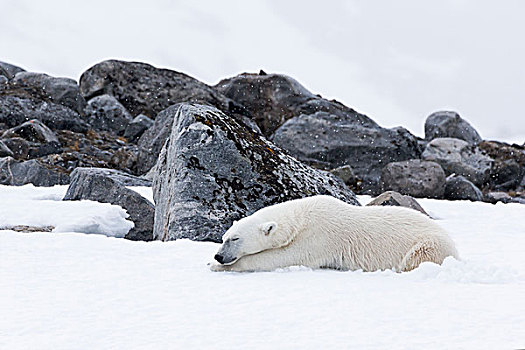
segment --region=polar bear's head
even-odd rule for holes
[[[291,240],[289,233],[274,221],[267,221],[257,215],[252,215],[234,223],[227,231],[222,238],[223,243],[215,256],[215,260],[224,265],[230,265],[236,262],[240,258],[244,256],[258,253],[265,250],[281,247]]]

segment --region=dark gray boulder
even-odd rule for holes
[[[410,159],[419,158],[420,154],[417,139],[405,129],[401,128],[388,129],[373,125],[362,124],[351,116],[340,116],[323,112],[318,112],[310,115],[302,115],[288,120],[275,132],[272,141],[289,152],[294,157],[315,167],[326,169],[333,169],[345,165],[350,165],[356,175],[362,182],[362,188],[365,193],[379,193],[381,170],[388,163]]]
[[[235,101],[245,109],[252,116],[264,135],[269,136],[287,120],[302,114],[313,114],[320,111],[346,118],[364,126],[378,126],[375,122],[366,116],[334,100],[330,101],[312,93],[291,77],[279,74],[254,74],[244,73],[237,76],[220,81],[214,88],[220,92]]]
[[[141,114],[134,118],[127,126],[124,133],[124,137],[130,142],[136,142],[142,135],[142,134],[154,124],[154,121],[146,116]]]
[[[381,178],[382,190],[391,190],[399,192],[403,194],[416,197],[437,198],[443,198],[445,187],[445,174],[440,165],[434,162],[422,161],[420,159],[389,163],[382,169]]]
[[[31,183],[36,186],[48,186],[61,185],[69,183],[69,176],[66,172],[56,168],[52,168],[41,162],[35,159],[26,161],[18,161],[10,157],[0,158],[0,184],[7,185],[13,185],[18,186]]]
[[[71,183],[63,200],[89,200],[118,205],[125,209],[130,216],[129,219],[136,225],[125,236],[126,239],[147,241],[152,240],[152,232],[155,208],[153,204],[136,192],[125,186],[141,186],[147,184],[144,180],[115,170],[96,168],[76,168],[71,174]]]
[[[126,109],[115,97],[108,95],[103,95],[92,98],[89,102],[85,110],[84,120],[96,130],[102,130],[112,132],[118,135],[122,135],[128,125],[133,119],[130,113]]]
[[[366,205],[369,206],[399,206],[408,208],[416,210],[428,216],[428,214],[414,198],[410,196],[406,195],[393,191],[387,191],[375,198]]]
[[[8,78],[2,75],[0,75],[0,93],[5,89],[8,83]]]
[[[14,78],[17,73],[21,72],[25,72],[25,70],[21,68],[11,64],[3,62],[0,62],[0,75],[2,75],[9,79],[10,79]]]
[[[440,164],[447,175],[453,174],[462,175],[477,186],[482,187],[489,179],[491,168],[493,163],[493,159],[486,155],[476,146],[472,145],[465,141],[453,138],[438,138],[429,142],[421,157],[423,160],[432,161]]]
[[[476,130],[456,112],[450,111],[439,111],[430,115],[425,122],[425,139],[429,141],[438,138],[454,138],[463,140],[471,144],[476,144],[482,141],[482,139]]]
[[[452,200],[462,200],[479,201],[483,200],[483,194],[480,189],[471,182],[464,177],[460,175],[452,175],[446,178],[445,193],[445,199]]]
[[[32,119],[38,119],[48,127],[53,130],[68,130],[85,133],[88,129],[88,125],[82,120],[78,113],[71,109],[58,104],[13,96],[0,96],[0,123],[4,124],[8,127],[13,127]]]
[[[68,78],[53,77],[42,73],[26,72],[22,72],[17,74],[9,83],[8,90],[3,93],[24,98],[32,98],[57,104],[62,105],[71,109],[82,115],[86,103],[80,92],[79,86],[75,80]]]
[[[186,238],[194,240],[219,242],[224,232],[233,222],[266,206],[293,199],[320,194],[330,195],[352,204],[359,205],[354,195],[341,181],[331,174],[311,168],[288,156],[273,144],[215,108],[196,104],[182,104],[168,108],[163,113],[174,113],[172,129],[155,166],[153,187],[156,206],[154,233],[154,239],[167,240]]]
[[[14,154],[8,146],[1,140],[0,141],[0,157],[5,157],[9,156],[12,157],[14,156]]]
[[[185,74],[167,69],[160,69],[145,63],[108,60],[97,64],[83,73],[80,79],[80,91],[87,100],[96,96],[107,94],[114,96],[134,117],[138,115],[143,114],[153,119],[163,110],[172,105],[181,102],[195,102],[214,106],[231,116],[237,117],[243,114],[242,108],[233,101],[224,96],[211,87]]]

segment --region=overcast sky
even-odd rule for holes
[[[285,73],[295,78],[313,92],[338,100],[368,115],[382,125],[388,127],[402,125],[421,137],[425,118],[434,111],[444,109],[456,110],[476,127],[484,138],[525,143],[525,39],[525,2],[515,1],[302,1],[178,1],[167,0],[129,1],[92,0],[82,2],[63,0],[2,0],[0,24],[0,60],[19,65],[28,70],[78,79],[82,72],[94,64],[108,58],[138,60],[184,72],[207,83],[214,84],[223,78],[247,71],[259,71]]]

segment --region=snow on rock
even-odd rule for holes
[[[90,234],[99,234],[123,238],[134,225],[131,221],[126,220],[128,214],[121,207],[104,203],[89,201],[63,202],[62,200],[69,186],[37,187],[30,185],[18,187],[0,185],[0,229],[20,225],[39,227],[51,226],[55,227],[53,232],[78,232]]]

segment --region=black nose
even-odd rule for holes
[[[216,261],[217,261],[222,264],[224,260],[224,257],[222,255],[218,254],[217,253],[214,257]]]

